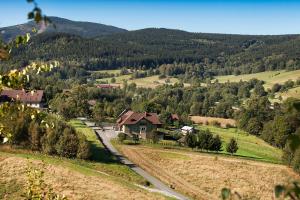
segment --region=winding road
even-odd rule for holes
[[[117,133],[114,131],[112,127],[104,127],[104,131],[98,127],[91,126],[89,123],[85,123],[95,130],[96,133],[98,137],[106,148],[121,161],[121,162],[129,167],[138,174],[145,178],[147,180],[161,193],[166,195],[167,196],[175,198],[181,200],[188,200],[189,198],[175,191],[162,182],[158,179],[151,175],[147,172],[141,168],[139,167],[119,153],[115,147],[111,144],[110,140],[113,138],[117,137]]]

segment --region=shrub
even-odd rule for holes
[[[226,147],[226,151],[232,155],[237,152],[238,148],[238,145],[235,139],[233,138],[232,137],[229,143],[228,143]]]
[[[197,138],[195,134],[193,133],[188,133],[185,137],[185,142],[184,142],[186,146],[191,147],[192,149],[196,147],[197,145]]]
[[[216,136],[212,138],[212,140],[209,150],[218,152],[221,151],[222,151],[222,142],[219,136],[220,135],[216,135]]]
[[[158,143],[159,139],[159,136],[157,131],[153,131],[149,134],[149,138],[154,144]]]
[[[53,129],[48,128],[45,133],[41,139],[41,141],[42,151],[47,154],[52,155],[57,153],[55,146],[58,140],[59,136],[55,130]]]
[[[44,178],[44,172],[42,169],[34,167],[30,165],[29,165],[26,171],[27,175],[27,179],[26,190],[25,194],[23,195],[24,199],[33,200],[33,199],[38,200],[38,199],[53,200],[67,200],[67,198],[58,194],[55,193],[54,189],[45,183]]]
[[[295,152],[293,162],[292,160],[292,165],[295,171],[299,173],[300,171],[300,149],[297,149]]]
[[[208,129],[204,131],[200,130],[200,132],[196,135],[198,136],[197,147],[202,150],[204,149],[206,150],[210,150],[212,145],[213,136],[211,132]]]
[[[126,140],[126,134],[122,132],[121,131],[118,135],[118,139],[121,143],[125,142],[123,141]]]
[[[133,134],[132,139],[133,140],[135,144],[139,142],[139,136],[135,134]]]
[[[65,128],[61,137],[60,137],[56,146],[56,150],[59,155],[69,158],[73,158],[76,157],[79,144],[79,140],[74,130],[70,128],[66,127],[68,128]]]
[[[77,133],[79,139],[79,143],[76,157],[80,159],[89,159],[91,156],[91,147],[90,143],[89,143],[84,135],[80,133]]]
[[[32,150],[40,150],[41,148],[41,140],[40,142],[42,135],[42,130],[40,126],[37,122],[33,121],[32,121],[29,126],[28,131],[30,138],[29,137],[30,142],[30,146]]]

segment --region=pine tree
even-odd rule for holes
[[[230,142],[227,144],[226,151],[232,155],[237,152],[238,148],[238,145],[235,139],[233,138],[231,138]]]

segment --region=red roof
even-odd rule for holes
[[[174,120],[179,120],[179,116],[176,114],[171,114],[171,119]]]
[[[139,122],[140,120],[145,119],[149,121],[151,123],[157,125],[161,125],[161,123],[157,114],[155,113],[149,113],[145,112],[141,113],[134,112],[130,110],[128,111],[122,115],[121,116],[117,121],[117,122],[119,126],[126,125],[135,124]]]
[[[26,92],[23,90],[3,90],[0,96],[5,97],[5,96],[10,98],[16,100],[26,103],[40,103],[42,100],[43,94],[43,90],[38,90],[31,92]]]
[[[98,88],[109,88],[107,89],[112,88],[116,88],[118,87],[113,85],[107,84],[99,84],[95,86]]]

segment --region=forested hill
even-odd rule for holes
[[[149,68],[156,68],[164,64],[171,64],[175,67],[178,63],[189,64],[196,64],[210,74],[214,75],[248,73],[279,69],[300,69],[300,35],[261,36],[196,33],[191,33],[183,31],[166,29],[156,29],[152,28],[135,31],[131,31],[101,36],[94,38],[83,38],[78,36],[65,34],[44,33],[34,37],[29,46],[20,48],[14,52],[13,60],[11,62],[17,66],[23,66],[27,61],[39,59],[45,60],[52,59],[57,59],[63,62],[67,65],[76,66],[80,66],[88,70],[111,69],[115,69],[120,67]]]
[[[113,26],[105,25],[97,23],[86,22],[72,21],[67,19],[56,17],[49,17],[49,18],[56,28],[55,29],[53,25],[48,26],[45,30],[47,32],[66,33],[78,35],[84,37],[89,37],[89,38],[98,36],[103,35],[115,33],[126,32],[127,30],[119,28]],[[33,28],[38,28],[37,24],[31,21],[27,23],[13,26],[0,28],[0,33],[4,40],[9,40],[13,38],[18,35],[27,33],[32,31]]]

